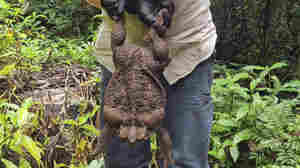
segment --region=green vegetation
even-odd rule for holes
[[[100,107],[96,105],[95,96],[91,96],[90,90],[95,89],[95,82],[100,81],[92,73],[77,71],[78,67],[74,66],[79,64],[88,69],[95,71],[96,65],[96,60],[92,53],[93,48],[92,44],[97,22],[93,21],[95,25],[91,24],[94,28],[90,27],[87,31],[92,32],[84,34],[86,36],[78,36],[76,32],[66,32],[71,30],[67,28],[73,21],[71,16],[62,14],[63,7],[59,8],[45,8],[43,11],[39,10],[35,10],[27,14],[23,13],[22,3],[17,2],[0,0],[0,131],[0,167],[7,167],[11,168],[18,167],[22,168],[53,167],[70,167],[74,168],[85,167],[90,164],[90,168],[103,165],[103,161],[97,161],[97,154],[94,149],[99,131],[92,125],[92,118]],[[40,97],[32,99],[26,93],[38,92],[45,88],[49,95],[49,99],[41,102],[44,97]],[[76,79],[80,81],[76,83],[79,87],[79,91],[75,93],[79,97],[74,104],[74,99],[68,89],[74,89],[73,84]],[[64,78],[62,83],[66,82],[65,87],[56,86],[56,84],[62,82],[56,79],[67,72],[73,73],[73,75],[67,73],[66,77],[74,78],[73,81]],[[75,103],[78,115],[73,118],[72,109]],[[58,97],[64,95],[63,104],[59,104]],[[52,83],[42,78],[51,78],[55,80]],[[71,8],[65,8],[64,12],[68,13]],[[71,1],[65,1],[65,6],[73,2]],[[50,96],[53,92],[58,93],[58,95]],[[88,75],[83,78],[79,75]],[[62,115],[60,111],[64,111]],[[35,80],[42,80],[39,82]],[[71,99],[69,102],[67,98]],[[57,106],[59,110],[55,109]]]
[[[93,44],[96,38],[97,28],[101,23],[101,12],[91,7],[79,0],[30,1],[30,5],[25,1],[9,0],[11,1],[0,0],[0,167],[15,168],[57,168],[61,167],[76,168],[96,168],[103,166],[102,156],[96,147],[99,142],[97,137],[100,133],[93,124],[93,118],[99,109],[95,84],[102,80],[97,78],[97,61],[93,54]],[[285,10],[277,11],[271,23],[271,28],[267,30],[265,36],[260,36],[264,29],[263,25],[258,32],[252,24],[247,28],[240,22],[231,29],[240,32],[239,47],[235,47],[236,34],[221,31],[217,49],[219,50],[218,60],[226,60],[226,64],[218,61],[215,67],[215,78],[212,91],[215,108],[214,122],[212,127],[211,148],[209,155],[212,168],[238,168],[242,167],[273,168],[300,168],[300,85],[297,62],[299,58],[299,35],[293,20],[296,16],[291,16],[287,23],[291,25],[286,29],[284,24],[276,27],[275,18],[283,24],[286,18],[281,15]],[[268,1],[257,1],[256,6],[248,0],[245,8],[238,8],[238,3],[233,5],[231,18],[233,22],[244,16],[251,24],[259,17],[256,13],[243,13],[251,9],[257,11],[266,9]],[[289,5],[290,15],[299,12],[299,2],[289,0],[284,9]],[[231,53],[232,46],[240,51],[230,59],[221,53]],[[223,5],[227,6],[231,4],[224,3],[212,1],[214,10]],[[248,41],[242,38],[247,35],[258,41]],[[152,145],[153,151],[158,150],[154,139]],[[277,41],[271,38],[271,34],[276,34]],[[265,64],[263,58],[272,58]],[[36,95],[32,97],[27,94],[33,93]],[[267,19],[260,23],[267,24]],[[37,96],[36,92],[45,96]],[[58,94],[51,97],[54,92]]]
[[[299,110],[300,100],[300,81],[295,80],[282,82],[277,77],[275,71],[288,66],[280,62],[269,67],[257,66],[250,66],[250,65],[235,67],[236,69],[225,68],[227,66],[217,66],[215,74],[219,75],[214,83],[212,90],[215,107],[215,115],[214,124],[212,130],[212,149],[209,154],[217,161],[216,167],[248,167],[269,168],[285,167],[294,168],[300,166],[300,125],[299,127],[300,119]]]

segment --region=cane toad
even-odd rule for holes
[[[165,113],[164,109],[166,104],[166,91],[157,76],[169,64],[170,60],[168,56],[169,52],[168,46],[166,41],[159,37],[156,31],[152,27],[149,33],[149,47],[143,47],[125,43],[126,31],[122,20],[115,23],[111,34],[111,45],[113,53],[113,60],[116,70],[112,75],[107,87],[105,90],[104,109],[104,119],[106,124],[105,128],[106,140],[108,143],[110,136],[116,135],[133,143],[138,140],[147,140],[154,132],[158,133],[159,139],[161,146],[162,152],[165,157],[167,162],[172,162],[171,155],[171,140],[167,130],[161,127],[161,122],[164,117]],[[162,13],[167,11],[163,9],[158,16],[162,16]],[[162,17],[158,18],[162,21]]]

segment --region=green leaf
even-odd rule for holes
[[[250,84],[250,90],[253,91],[254,91],[254,90],[261,81],[261,79],[254,79],[256,80],[252,80]]]
[[[278,93],[280,90],[282,85],[281,84],[280,80],[275,76],[271,76],[271,78],[273,82],[274,89],[272,89],[272,91],[274,95],[278,94]]]
[[[233,140],[233,144],[237,145],[239,143],[242,141],[248,140],[252,137],[252,133],[250,129],[246,129],[242,131],[237,133],[237,135],[236,133]]]
[[[150,140],[151,144],[150,142],[151,147],[151,151],[157,151],[158,149],[157,140],[157,136],[155,133],[151,135]]]
[[[14,133],[13,138],[9,147],[12,150],[20,155],[23,155],[24,153],[24,151],[22,147],[22,134],[20,128],[18,131]]]
[[[235,94],[240,96],[247,100],[250,98],[249,93],[248,95],[249,90],[250,89],[238,86],[235,86],[231,88],[234,94],[235,92]]]
[[[104,166],[104,160],[102,159],[100,160],[94,160],[89,164],[87,168],[103,168]]]
[[[0,108],[7,107],[5,108],[10,108],[14,110],[18,110],[19,106],[15,104],[7,103],[0,103]]]
[[[18,36],[22,39],[26,39],[27,37],[28,36],[24,33],[19,33]]]
[[[239,151],[237,146],[235,145],[233,146],[231,146],[230,149],[230,153],[232,157],[234,162],[236,162],[238,159],[239,155]]]
[[[277,76],[272,76],[271,78],[274,82],[274,88],[279,89],[281,87],[281,83]]]
[[[300,89],[296,88],[282,88],[278,91],[289,92],[295,92],[298,93],[296,92],[300,93]]]
[[[7,117],[9,118],[14,126],[17,126],[17,113],[14,111],[9,110],[9,111],[6,112]]]
[[[0,160],[4,163],[4,164],[6,167],[7,168],[18,168],[14,163],[10,161],[3,158],[3,159]]]
[[[211,150],[207,153],[211,156],[217,158],[218,154],[217,156],[217,150]]]
[[[77,148],[81,150],[79,151],[84,151],[87,145],[87,140],[83,139],[81,139],[79,143],[78,145],[77,143]]]
[[[288,64],[284,63],[276,63],[272,65],[269,69],[270,71],[276,69],[278,69],[288,66]]]
[[[263,100],[262,99],[262,98],[259,93],[255,93],[252,97],[253,97],[253,101],[252,105],[253,109],[252,108],[251,112],[259,111],[262,111],[265,107],[266,106],[266,102]],[[251,113],[250,115],[255,115],[255,113]]]
[[[209,155],[217,159],[222,161],[226,159],[226,151],[225,153],[224,148],[222,148],[218,149],[210,150],[208,153]]]
[[[99,105],[95,105],[92,112],[90,114],[89,112],[89,117],[92,118],[97,112],[98,110],[99,112],[100,106]]]
[[[284,84],[283,87],[288,88],[288,87],[291,88],[296,88],[300,89],[300,80],[294,80],[292,81],[291,81],[287,83]]]
[[[88,120],[89,119],[89,115],[87,113],[86,115],[80,116],[78,119],[79,125],[85,124]]]
[[[66,120],[65,119],[64,124],[75,126],[77,125],[77,124],[75,120],[69,119],[70,120]]]
[[[54,161],[54,168],[67,168],[68,166],[66,164],[62,163],[57,164],[55,160]]]
[[[226,153],[224,149],[225,148],[221,148],[217,150],[217,159],[221,160],[225,160],[226,158]]]
[[[214,144],[213,147],[214,148],[219,147],[223,144],[222,143],[220,139],[220,137],[216,136],[212,136],[211,139],[212,143]]]
[[[262,91],[270,93],[272,93],[273,90],[270,88],[264,87],[260,87],[262,88],[257,88],[254,90],[258,91]]]
[[[226,139],[224,143],[223,142],[223,147],[225,147],[233,145],[233,141],[230,139]]]
[[[87,124],[84,125],[80,128],[82,128],[90,133],[91,133],[96,136],[99,136],[100,135],[100,131],[96,129],[93,125]]]
[[[4,125],[6,122],[6,118],[7,120],[6,114],[2,113],[0,113],[0,125]]]
[[[217,124],[227,127],[235,127],[236,125],[235,121],[227,119],[220,119],[222,120],[218,120],[217,123]]]
[[[23,134],[22,139],[22,146],[30,153],[33,158],[37,161],[38,165],[40,165],[41,160],[41,156],[43,152],[43,150],[38,146],[36,142],[31,139],[31,137],[25,136]]]
[[[241,69],[248,71],[259,70],[263,70],[266,68],[262,66],[260,66],[249,65],[244,67]]]
[[[235,75],[232,80],[234,82],[236,82],[242,79],[246,79],[249,78],[249,74],[247,73],[239,73]]]
[[[249,105],[247,104],[243,104],[238,110],[236,116],[236,120],[239,120],[243,118],[248,114],[249,110]]]
[[[0,70],[0,75],[3,76],[8,76],[12,74],[12,73],[15,69],[15,64],[12,64],[4,66],[4,68]],[[1,3],[1,0],[0,1]]]
[[[22,104],[21,108],[18,109],[17,114],[17,124],[20,128],[21,127],[25,124],[34,116],[33,114],[28,112],[28,109],[32,106],[33,102],[32,99],[26,99],[24,103]]]
[[[5,0],[0,0],[0,9],[9,9],[10,8],[9,4],[4,1]]]
[[[102,14],[98,14],[94,16],[93,19],[104,19],[106,17]]]
[[[31,168],[31,166],[29,162],[23,158],[21,158],[21,160],[19,162],[19,168]]]
[[[226,79],[215,79],[214,82],[217,86],[222,86],[227,85],[230,81]]]

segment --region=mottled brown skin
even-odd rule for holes
[[[173,161],[171,152],[172,146],[172,142],[169,134],[167,130],[168,129],[163,128],[159,128],[158,134],[161,154],[163,155],[164,159],[163,167],[166,168],[167,168],[169,163],[175,164],[174,163],[174,159]]]
[[[104,135],[106,140],[113,134],[129,140],[129,142],[133,143],[137,140],[144,140],[149,138],[154,132],[158,132],[162,153],[165,157],[165,166],[172,161],[171,154],[171,147],[172,145],[170,137],[166,129],[161,128],[161,121],[163,120],[165,113],[164,108],[166,104],[166,91],[157,76],[167,66],[170,61],[169,56],[168,58],[169,50],[166,41],[160,38],[153,28],[149,33],[149,47],[140,47],[136,45],[128,44],[124,43],[126,35],[126,32],[122,20],[114,24],[111,36],[111,43],[113,54],[113,59],[116,69],[116,70],[113,74],[105,91],[104,110],[104,119],[106,124]]]

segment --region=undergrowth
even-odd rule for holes
[[[209,153],[212,158],[216,161],[215,167],[224,167],[228,168],[235,167],[244,167],[271,168],[283,167],[290,168],[300,167],[300,108],[300,81],[295,80],[285,81],[280,81],[275,72],[283,68],[287,68],[288,64],[278,63],[270,67],[256,66],[249,65],[236,67],[232,69],[225,66],[217,66],[215,74],[217,75],[212,89],[212,93],[215,106],[215,115],[212,131],[212,147]]]
[[[21,63],[35,65],[50,63],[80,63],[87,66],[95,67],[96,60],[92,53],[94,37],[97,29],[95,28],[91,30],[92,34],[85,36],[64,36],[64,34],[56,34],[51,29],[52,26],[47,27],[47,24],[56,17],[58,12],[54,10],[43,13],[34,11],[28,16],[23,14],[22,5],[18,3],[15,4],[11,3],[7,3],[3,0],[1,0],[0,25],[0,63]],[[54,26],[62,25],[63,23],[58,22]],[[72,24],[72,18],[63,18],[68,19]],[[56,16],[51,16],[49,13],[52,13]]]
[[[93,34],[88,34],[84,36],[80,36],[61,33],[63,26],[53,30],[53,26],[64,24],[56,21],[55,17],[63,16],[56,8],[48,8],[46,12],[34,10],[29,14],[23,14],[22,2],[0,0],[0,113],[0,167],[15,168],[15,167],[26,168],[48,168],[71,167],[69,168],[98,167],[103,165],[103,160],[97,160],[94,148],[95,142],[99,133],[92,123],[92,119],[100,108],[91,100],[90,95],[81,96],[78,103],[77,113],[77,117],[64,118],[65,114],[72,109],[70,105],[63,105],[58,114],[55,106],[50,106],[49,112],[49,102],[38,102],[22,96],[24,89],[30,80],[33,73],[42,72],[49,64],[60,69],[62,65],[66,70],[70,70],[73,64],[79,64],[94,71],[96,67],[96,59],[93,54]],[[78,85],[82,92],[94,86],[98,79],[89,77],[88,81],[79,81]],[[61,21],[69,20],[68,24],[72,24],[72,18],[68,18],[64,18],[60,17]],[[91,30],[95,34],[96,29]],[[60,88],[55,87],[57,92]],[[71,0],[65,3],[72,3]],[[65,97],[64,102],[68,102]],[[62,110],[63,115],[59,114]],[[92,103],[92,107],[88,108]]]

